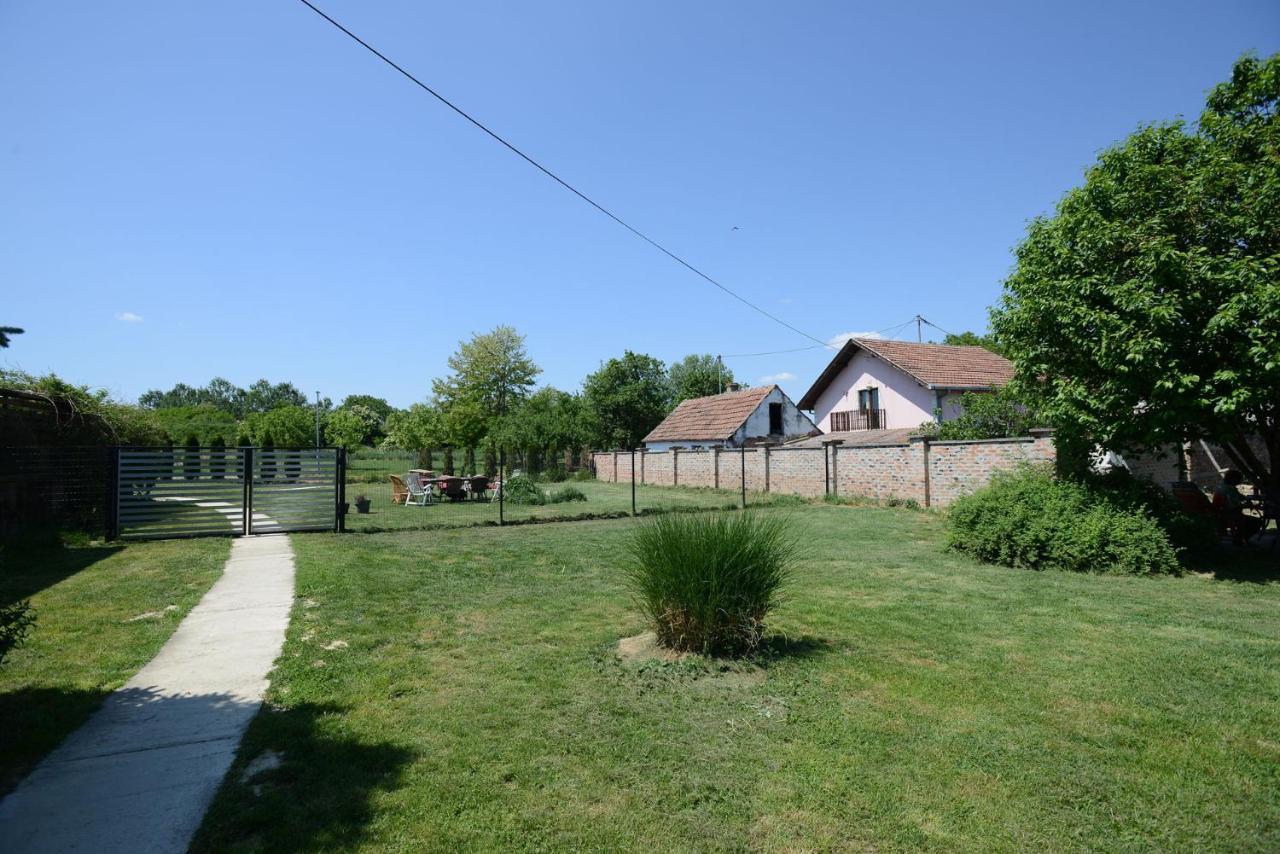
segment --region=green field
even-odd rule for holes
[[[191,608],[219,576],[230,549],[230,539],[211,539],[137,543],[126,546],[99,544],[70,548],[5,548],[0,562],[0,605],[30,598],[38,619],[27,644],[13,651],[0,670],[0,794],[12,787],[22,775],[88,717],[106,694],[120,686],[156,653]]]
[[[630,520],[345,536],[297,534],[298,602],[268,698],[195,843],[196,851],[407,850],[1179,850],[1270,851],[1280,842],[1280,584],[1219,581],[1205,575],[1150,579],[1013,570],[980,565],[942,549],[942,517],[901,509],[812,506],[789,512],[806,546],[805,560],[774,623],[770,652],[750,662],[622,662],[614,652],[618,641],[644,629],[620,581]],[[242,782],[246,763],[268,750],[280,752],[282,766]]]
[[[440,502],[423,506],[392,505],[390,483],[382,484],[352,484],[347,487],[347,500],[352,503],[358,494],[364,494],[372,500],[371,513],[358,515],[353,507],[346,520],[347,530],[362,532],[498,524],[499,509],[497,501]],[[543,505],[518,505],[506,501],[502,510],[504,521],[512,522],[629,514],[632,507],[630,484],[595,481],[539,484],[545,492],[552,493],[566,486],[573,486],[586,495],[587,500]],[[741,496],[737,491],[665,487],[636,484],[636,507],[638,512],[661,512],[679,510],[732,508],[740,506]],[[748,502],[752,505],[794,505],[806,502],[793,496],[748,493]]]

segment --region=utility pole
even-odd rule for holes
[[[723,365],[721,356],[717,354],[718,388],[718,393],[723,393]]]
[[[922,343],[922,319],[921,315],[917,314],[915,318],[917,326],[917,339],[918,343]]]
[[[320,416],[321,402],[320,393],[317,389],[316,394],[315,419],[315,445],[318,450],[321,446],[321,425]]]

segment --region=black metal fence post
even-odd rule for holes
[[[108,468],[106,480],[107,488],[106,504],[104,508],[104,515],[107,541],[119,539],[119,468],[120,450],[119,446],[110,446],[107,453],[107,464]]]
[[[634,518],[636,514],[636,481],[635,458],[635,449],[631,448],[631,514]]]
[[[252,532],[253,470],[253,449],[245,446],[242,450],[243,503],[242,534],[248,537]]]
[[[500,487],[498,491],[499,505],[499,526],[503,526],[505,522],[504,514],[506,483],[505,449],[499,448],[499,467],[498,474],[500,481]]]
[[[345,520],[346,510],[345,487],[347,464],[347,450],[342,448],[337,449],[336,470],[337,482],[335,492],[335,532],[345,533]]]
[[[745,469],[745,459],[746,447],[744,444],[740,450],[741,462],[741,498],[743,510],[747,507]]]

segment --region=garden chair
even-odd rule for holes
[[[488,477],[484,476],[473,476],[465,482],[464,487],[472,499],[481,500],[486,500],[490,482]]]
[[[412,476],[405,481],[409,493],[406,499],[406,505],[413,504],[420,506],[425,506],[436,501],[436,486],[432,483],[424,483],[419,478]]]
[[[438,479],[437,483],[442,493],[452,501],[461,501],[466,499],[467,495],[466,489],[464,485],[466,482],[463,478],[455,476],[446,476]]]
[[[392,504],[405,504],[410,495],[405,480],[396,475],[392,474],[389,476],[392,488]]]

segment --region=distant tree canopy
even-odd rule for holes
[[[433,381],[433,390],[441,408],[446,413],[460,406],[472,406],[482,417],[493,418],[502,416],[527,396],[541,370],[529,357],[525,349],[524,338],[510,326],[499,326],[488,333],[474,335],[469,341],[463,341],[447,361],[452,373],[447,377]]]
[[[970,331],[959,333],[946,333],[943,344],[961,346],[965,345],[974,346],[979,346],[999,355],[1005,355],[1003,347],[999,344],[991,334],[981,334]]]
[[[358,406],[363,406],[374,413],[384,422],[394,409],[389,402],[382,398],[365,394],[353,394],[345,397],[338,406],[339,409],[346,409]]]
[[[194,387],[181,383],[166,391],[152,389],[139,396],[139,405],[151,409],[162,409],[203,405],[209,405],[231,414],[238,419],[252,413],[263,413],[282,406],[308,406],[307,396],[291,383],[285,382],[274,384],[265,379],[258,380],[247,389],[239,388],[224,378],[216,377],[203,387]],[[323,408],[328,408],[327,400]]]
[[[1247,55],[1235,64],[1230,80],[1212,89],[1196,128],[1179,121],[1147,126],[1101,154],[1082,186],[1067,192],[1054,216],[1035,219],[1017,253],[1017,266],[992,317],[992,329],[1017,367],[1017,381],[1063,430],[1077,431],[1085,440],[1121,450],[1151,448],[1192,438],[1220,443],[1233,464],[1274,494],[1280,494],[1274,463],[1280,456],[1280,122],[1280,56],[1260,60]],[[1249,447],[1249,435],[1262,437],[1270,462]]]
[[[672,389],[672,403],[679,403],[683,400],[717,394],[734,381],[732,371],[726,367],[722,367],[714,355],[706,354],[689,354],[679,361],[672,363],[669,369],[669,377]]]
[[[315,435],[316,413],[314,408],[295,405],[284,405],[266,412],[252,412],[244,420],[244,424],[255,443],[266,446],[268,438],[276,446],[284,448],[311,447],[315,445]]]
[[[232,414],[207,403],[190,406],[173,407],[154,410],[154,418],[170,437],[183,437],[196,436],[202,444],[211,444],[216,437],[228,442],[234,438],[238,424],[237,420]]]
[[[591,438],[594,444],[603,447],[637,447],[645,435],[661,422],[671,408],[672,400],[671,386],[663,362],[651,356],[628,351],[620,358],[610,359],[584,380],[583,399]]]
[[[578,396],[550,387],[545,387],[532,394],[518,407],[501,420],[495,431],[495,438],[504,447],[540,453],[553,454],[566,450],[579,448],[587,443],[588,437],[583,424],[582,401]]]

